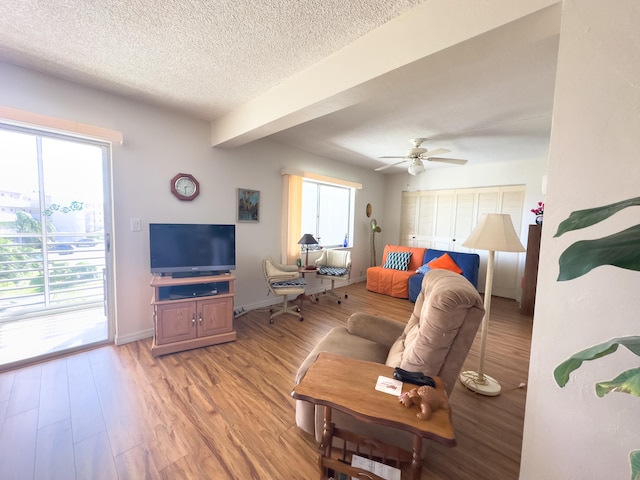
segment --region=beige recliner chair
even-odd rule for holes
[[[363,313],[355,313],[348,320],[346,327],[334,327],[313,349],[299,368],[296,377],[296,385],[321,351],[325,351],[363,360],[381,363],[411,371],[419,371],[431,376],[439,376],[444,380],[446,392],[450,395],[475,336],[484,314],[483,302],[475,287],[462,276],[447,270],[432,270],[425,275],[421,288],[408,324]],[[336,425],[361,435],[382,439],[387,443],[411,451],[412,437],[405,432],[361,422],[334,410],[332,419]],[[296,400],[296,422],[299,428],[314,435],[319,443],[323,429],[323,408],[301,400]],[[332,379],[326,378],[329,385]]]

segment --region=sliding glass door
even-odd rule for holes
[[[109,212],[107,208],[109,145],[0,125],[0,263],[0,366],[110,340],[107,297],[109,272]]]

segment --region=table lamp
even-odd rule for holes
[[[308,261],[308,257],[309,245],[317,245],[318,241],[310,234],[304,234],[300,240],[297,243],[301,245],[305,245],[306,249],[305,269],[308,269],[315,268],[315,266],[311,267],[309,266]]]
[[[506,214],[483,214],[477,225],[462,246],[475,249],[489,250],[484,297],[484,303],[485,313],[481,325],[481,341],[479,367],[478,371],[465,371],[460,374],[460,381],[469,389],[477,393],[489,396],[498,396],[501,391],[501,385],[493,378],[484,374],[484,364],[491,300],[494,263],[495,251],[512,252],[524,252],[525,250],[518,237],[513,226],[510,215]]]

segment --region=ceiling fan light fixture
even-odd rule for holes
[[[421,161],[414,163],[408,167],[408,173],[411,175],[415,176],[424,172],[425,168]]]

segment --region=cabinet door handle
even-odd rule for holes
[[[203,319],[202,317],[202,313],[200,311],[199,316],[198,320],[200,324],[201,322],[202,324]]]
[[[192,325],[195,325],[196,321],[195,314],[195,312],[192,317]]]

